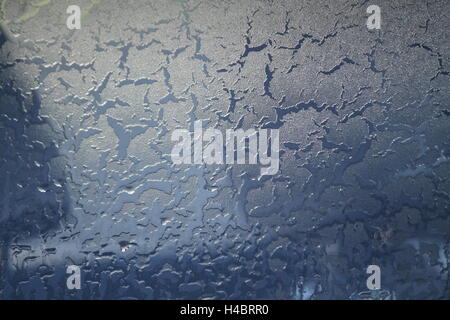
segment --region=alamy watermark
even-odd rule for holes
[[[381,29],[381,10],[379,6],[375,5],[371,5],[367,8],[366,12],[370,15],[367,20],[367,28],[370,30],[377,29],[377,30]]]
[[[369,265],[367,268],[366,273],[371,275],[367,278],[366,285],[369,290],[380,290],[381,288],[381,270],[379,266],[377,265]]]
[[[67,28],[71,30],[77,29],[77,30],[81,29],[81,10],[79,6],[77,5],[71,5],[67,8],[66,13],[70,15],[67,17],[66,24]]]
[[[177,142],[172,151],[171,156],[174,164],[259,164],[262,166],[260,170],[261,175],[275,175],[279,169],[279,130],[275,129],[268,130],[266,129],[250,129],[246,130],[240,129],[235,130],[227,129],[225,135],[225,140],[222,132],[218,129],[210,128],[203,130],[203,122],[200,120],[194,122],[194,131],[192,132],[186,129],[177,129],[172,132],[171,140]]]
[[[81,288],[81,271],[79,266],[75,265],[71,265],[67,267],[66,272],[69,276],[66,281],[66,285],[69,290],[75,290],[73,289],[80,290]]]

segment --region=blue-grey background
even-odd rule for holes
[[[450,193],[450,4],[449,0],[343,1],[241,1],[105,1],[18,1],[2,0],[0,21],[17,39],[0,38],[0,241],[1,247],[0,298],[5,299],[186,299],[361,299],[450,299],[449,277]],[[170,160],[172,130],[190,128],[197,118],[223,131],[232,128],[271,128],[280,130],[281,165],[278,175],[259,178],[259,166],[176,166]],[[369,292],[366,287],[366,267],[373,264],[381,266],[382,290]],[[82,30],[69,30],[66,26],[66,7],[77,3],[82,9]],[[82,267],[82,290],[66,289],[66,267],[74,264]],[[366,8],[372,4],[381,6],[382,30],[368,30]]]

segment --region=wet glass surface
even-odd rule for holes
[[[1,248],[0,299],[169,299],[173,298],[208,299],[446,299],[450,298],[448,270],[450,223],[450,86],[450,3],[446,1],[376,1],[382,10],[381,30],[368,30],[366,9],[371,3],[363,1],[81,1],[81,30],[66,27],[68,1],[2,1],[1,5],[0,92],[0,240]],[[171,133],[177,129],[190,129],[198,119],[215,129],[279,129],[280,169],[274,176],[260,176],[260,167],[253,165],[175,165],[171,159]],[[381,290],[370,291],[366,285],[368,265],[378,265],[381,270]],[[81,268],[81,290],[69,290],[66,284],[70,264]]]

